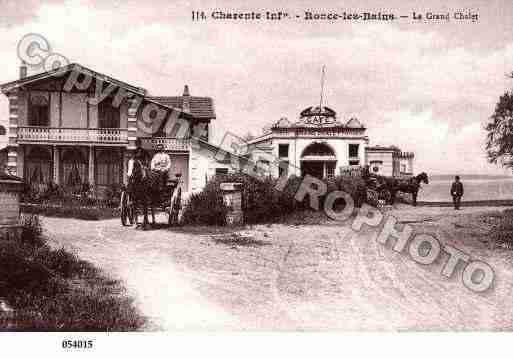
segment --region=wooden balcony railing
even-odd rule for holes
[[[29,126],[18,127],[17,138],[18,142],[25,143],[37,143],[50,142],[75,143],[128,144],[127,130],[114,128],[57,128]],[[157,144],[162,144],[166,151],[188,152],[190,149],[190,140],[179,138],[155,137],[153,138],[141,138],[141,144],[143,148],[151,150],[156,148]]]
[[[164,146],[164,150],[169,151],[173,151],[188,152],[190,149],[190,139],[175,138],[161,137],[155,137],[153,138],[141,138],[141,147],[148,150],[151,150],[155,149],[157,145],[161,144]]]
[[[105,143],[127,143],[127,129],[109,128],[56,128],[27,126],[18,127],[17,138],[19,142],[82,142]]]

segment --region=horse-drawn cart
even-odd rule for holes
[[[176,174],[176,179],[168,180],[165,186],[156,193],[150,188],[146,189],[145,193],[136,194],[137,190],[125,188],[122,192],[120,202],[120,215],[122,226],[128,226],[137,224],[137,216],[138,209],[142,209],[143,213],[143,228],[148,224],[147,210],[151,209],[152,221],[155,225],[155,209],[168,213],[168,225],[178,224],[179,214],[181,209],[182,193],[180,186],[180,175]]]
[[[382,178],[375,176],[370,175],[366,180],[367,192],[367,201],[374,205],[379,205],[380,201],[383,203],[388,204],[392,201],[392,193],[389,187],[385,181]]]
[[[403,198],[406,196],[411,197],[411,204],[416,207],[417,201],[417,197],[421,183],[429,184],[428,176],[424,171],[418,175],[408,178],[397,178],[389,176],[384,176],[372,174],[365,176],[365,180],[367,188],[367,201],[373,205],[386,204],[394,205],[398,193],[401,192]]]

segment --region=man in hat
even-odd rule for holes
[[[459,176],[455,176],[455,180],[452,184],[450,192],[453,199],[454,209],[459,211],[461,203],[461,199],[464,193],[464,190],[463,185],[460,181],[460,177]]]
[[[169,174],[169,171],[171,167],[171,160],[169,155],[165,151],[164,153],[164,148],[163,144],[157,144],[156,148],[156,152],[152,159],[150,164],[150,168],[153,172],[157,174],[159,179],[159,184],[161,188],[165,186],[167,182]]]

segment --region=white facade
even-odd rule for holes
[[[384,147],[368,147],[369,139],[366,134],[366,129],[358,120],[353,118],[347,121],[338,120],[335,111],[329,108],[310,107],[301,112],[299,120],[294,124],[283,118],[271,127],[271,131],[267,134],[249,142],[248,151],[250,159],[257,163],[273,163],[278,165],[270,166],[271,175],[278,176],[286,169],[288,175],[300,175],[308,174],[321,178],[339,175],[349,166],[363,166],[368,165],[372,173],[388,176],[399,176],[404,173],[413,173],[413,153],[402,153],[396,146]]]

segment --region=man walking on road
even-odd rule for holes
[[[455,210],[459,210],[460,208],[461,203],[461,199],[464,193],[464,190],[463,185],[460,181],[460,177],[459,176],[455,176],[455,180],[452,184],[450,193],[453,198],[454,208]]]

